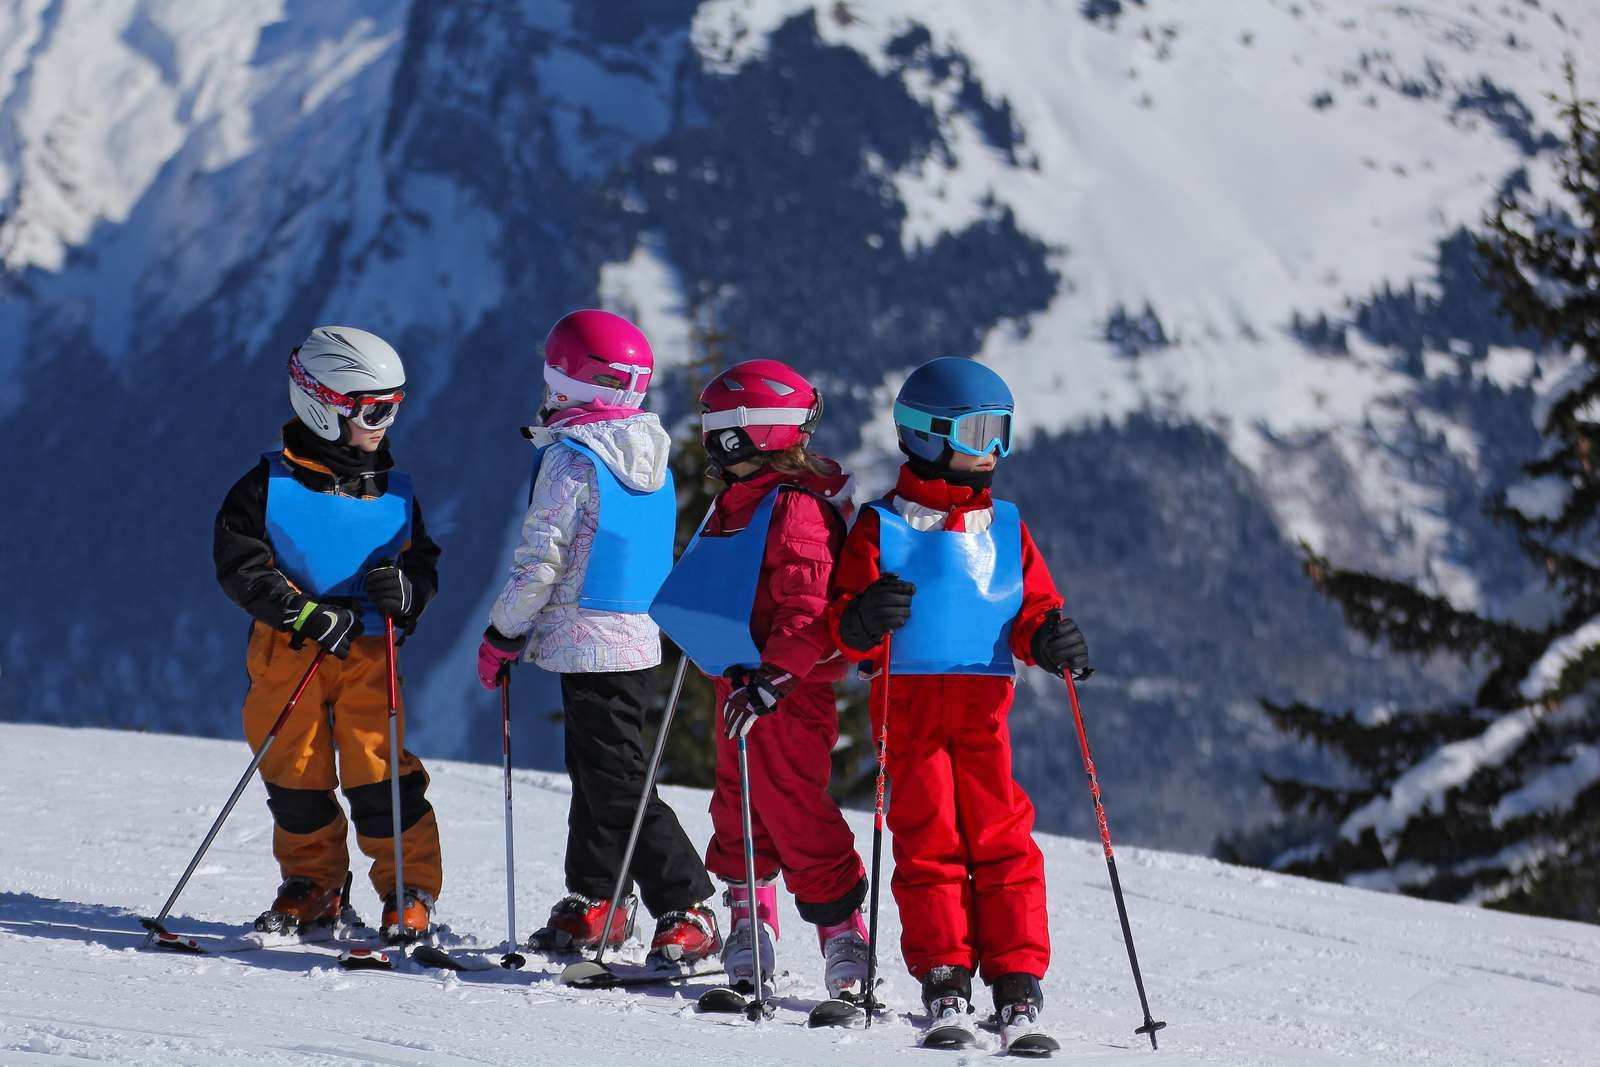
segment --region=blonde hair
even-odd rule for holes
[[[833,463],[814,453],[806,444],[798,443],[772,456],[768,463],[770,467],[783,473],[797,475],[803,474],[824,475],[833,473]]]

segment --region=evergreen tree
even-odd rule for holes
[[[690,302],[692,355],[682,375],[689,410],[696,415],[684,421],[674,440],[670,464],[677,489],[678,519],[675,552],[680,556],[706,516],[722,484],[709,474],[707,457],[698,432],[699,395],[720,370],[738,361],[728,355],[733,338],[717,326],[707,299]],[[672,784],[708,788],[714,783],[716,714],[713,683],[690,664],[663,758],[661,780]],[[876,768],[870,740],[866,685],[852,680],[837,688],[842,737],[833,754],[832,793],[841,800],[860,799],[871,794]],[[657,707],[665,708],[680,655],[677,646],[663,634],[663,663],[656,669]],[[645,743],[654,744],[653,732]]]
[[[1571,371],[1545,396],[1538,412],[1546,445],[1516,486],[1486,502],[1490,512],[1516,530],[1521,548],[1546,573],[1555,604],[1550,623],[1533,628],[1464,611],[1404,583],[1337,567],[1308,551],[1306,571],[1318,590],[1339,604],[1351,629],[1415,657],[1445,654],[1483,673],[1471,702],[1430,708],[1335,714],[1300,703],[1264,705],[1277,727],[1339,755],[1349,772],[1338,784],[1267,776],[1285,821],[1267,835],[1278,847],[1297,837],[1301,844],[1281,850],[1271,864],[1285,871],[1540,914],[1600,922],[1600,631],[1600,470],[1600,140],[1595,103],[1580,98],[1570,63],[1562,114],[1567,132],[1559,169],[1565,204],[1534,206],[1525,193],[1509,192],[1488,215],[1475,243],[1485,282],[1518,328],[1533,331],[1552,350],[1577,357]],[[1241,858],[1264,839],[1240,837],[1219,844],[1224,857]]]

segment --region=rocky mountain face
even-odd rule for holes
[[[313,323],[359,324],[394,341],[413,379],[393,439],[444,550],[442,594],[405,654],[414,746],[425,753],[487,758],[498,751],[497,710],[471,680],[471,657],[525,500],[528,452],[515,431],[535,410],[542,334],[563,310],[599,302],[639,317],[668,367],[681,368],[713,330],[732,359],[775,355],[817,376],[829,402],[818,445],[886,488],[895,462],[887,402],[907,369],[938,353],[982,357],[1018,392],[1021,444],[996,486],[1020,504],[1089,638],[1099,671],[1082,696],[1118,836],[1195,850],[1259,815],[1261,768],[1304,764],[1256,710],[1260,695],[1350,702],[1381,689],[1398,701],[1457,683],[1449,663],[1425,675],[1351,641],[1299,572],[1298,540],[1344,561],[1420,578],[1458,601],[1540,612],[1539,583],[1477,507],[1538,446],[1529,412],[1566,357],[1533,350],[1500,319],[1476,279],[1467,230],[1504,187],[1547,188],[1560,59],[1600,33],[1600,14],[1581,3],[1215,3],[1202,14],[1168,0],[1016,3],[1003,15],[961,0],[544,2],[280,0],[207,7],[129,0],[98,5],[25,0],[0,12],[0,565],[8,607],[0,644],[0,718],[234,736],[246,621],[218,592],[209,565],[210,520],[224,493],[289,418],[283,361]],[[1049,829],[1085,834],[1092,824],[1060,683],[1026,677],[1013,718],[1019,769]],[[559,736],[545,715],[527,715],[518,762],[559,766]],[[670,422],[690,413],[682,370],[668,370],[655,401]],[[517,693],[525,712],[554,707],[554,687],[526,672]]]

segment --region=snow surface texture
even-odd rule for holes
[[[0,838],[7,846],[0,910],[0,1063],[289,1064],[544,1064],[649,1062],[659,1065],[932,1062],[913,1045],[917,987],[897,962],[898,919],[891,898],[883,901],[885,997],[896,1013],[869,1031],[806,1031],[801,1010],[822,994],[815,941],[784,895],[777,1021],[760,1025],[697,1017],[686,998],[667,992],[578,992],[558,985],[551,966],[457,977],[435,973],[345,974],[316,948],[207,959],[136,952],[137,916],[157,910],[249,757],[243,744],[96,730],[0,725]],[[1431,903],[1237,868],[1198,858],[1130,848],[1118,858],[1153,1013],[1168,1022],[1157,1058],[1132,1030],[1140,1020],[1099,843],[1041,836],[1048,871],[1055,963],[1045,981],[1047,1021],[1065,1045],[1057,1062],[1261,1065],[1447,1064],[1451,1067],[1592,1064],[1600,1039],[1600,928]],[[495,767],[429,761],[447,868],[439,917],[457,931],[498,946],[505,922],[500,777]],[[171,926],[198,934],[222,934],[263,907],[277,883],[263,790],[250,787],[177,906]],[[519,933],[525,936],[560,892],[567,790],[564,779],[519,772],[516,777]],[[697,842],[709,835],[704,793],[670,788],[664,792]],[[853,814],[859,848],[870,847],[870,821]],[[356,905],[369,914],[375,899],[359,875]],[[951,1063],[990,1058],[997,1040],[985,1034],[986,1046]]]

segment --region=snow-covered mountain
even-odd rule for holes
[[[1014,382],[1026,441],[999,484],[1022,505],[1090,639],[1101,672],[1084,693],[1114,819],[1131,839],[1203,849],[1217,831],[1254,818],[1261,766],[1292,758],[1255,709],[1258,695],[1340,701],[1456,684],[1447,667],[1426,679],[1350,641],[1298,572],[1297,539],[1347,562],[1418,576],[1461,602],[1540,610],[1510,536],[1484,522],[1477,502],[1537,446],[1529,411],[1566,357],[1530,351],[1476,283],[1465,232],[1503,187],[1546,188],[1561,57],[1592,52],[1600,10],[1583,0],[1477,2],[1016,0],[1002,14],[967,0],[522,2],[22,0],[0,7],[0,570],[10,609],[0,643],[0,717],[234,734],[244,622],[211,581],[208,524],[221,495],[288,416],[282,360],[314,322],[347,321],[389,336],[407,359],[415,389],[393,436],[445,551],[442,594],[408,651],[416,745],[430,755],[494,752],[493,708],[472,688],[470,658],[521,504],[527,455],[512,430],[534,407],[538,342],[559,312],[596,301],[637,313],[669,361],[685,359],[693,322],[725,333],[732,357],[782,356],[821,378],[830,402],[820,442],[881,487],[893,466],[887,400],[909,367],[935,354],[976,354]],[[1021,771],[1051,828],[1088,828],[1058,686],[1029,678],[1017,713]],[[542,719],[529,762],[552,767],[560,750]],[[670,418],[688,408],[670,376],[659,398]]]
[[[821,994],[820,960],[811,933],[783,894],[776,1020],[759,1026],[695,1016],[690,993],[571,991],[537,958],[522,972],[344,974],[326,949],[310,948],[206,958],[137,952],[138,916],[158,909],[248,758],[242,743],[34,726],[0,725],[0,835],[7,860],[0,909],[0,1062],[8,1064],[518,1064],[923,1064],[932,1053],[914,1048],[917,988],[898,961],[899,917],[887,895],[883,909],[885,999],[894,1012],[869,1031],[806,1031],[802,1011]],[[1157,1063],[1246,1067],[1443,1064],[1459,1067],[1592,1064],[1600,1032],[1600,928],[1408,899],[1234,867],[1192,856],[1128,848],[1117,857],[1153,1014],[1166,1022]],[[1046,1017],[1065,1046],[1053,1061],[1102,1065],[1152,1061],[1147,1042],[1131,1032],[1142,1021],[1098,843],[1044,836],[1054,960],[1044,984]],[[429,764],[446,859],[439,918],[497,954],[506,928],[499,768],[434,760]],[[264,906],[276,882],[264,792],[252,785],[179,902],[173,924],[201,938],[230,933]],[[518,771],[515,796],[519,932],[524,936],[560,892],[566,782],[557,776]],[[704,792],[666,790],[693,839],[710,835]],[[858,812],[851,824],[864,847],[871,820]],[[369,912],[376,898],[360,883],[355,903]]]

